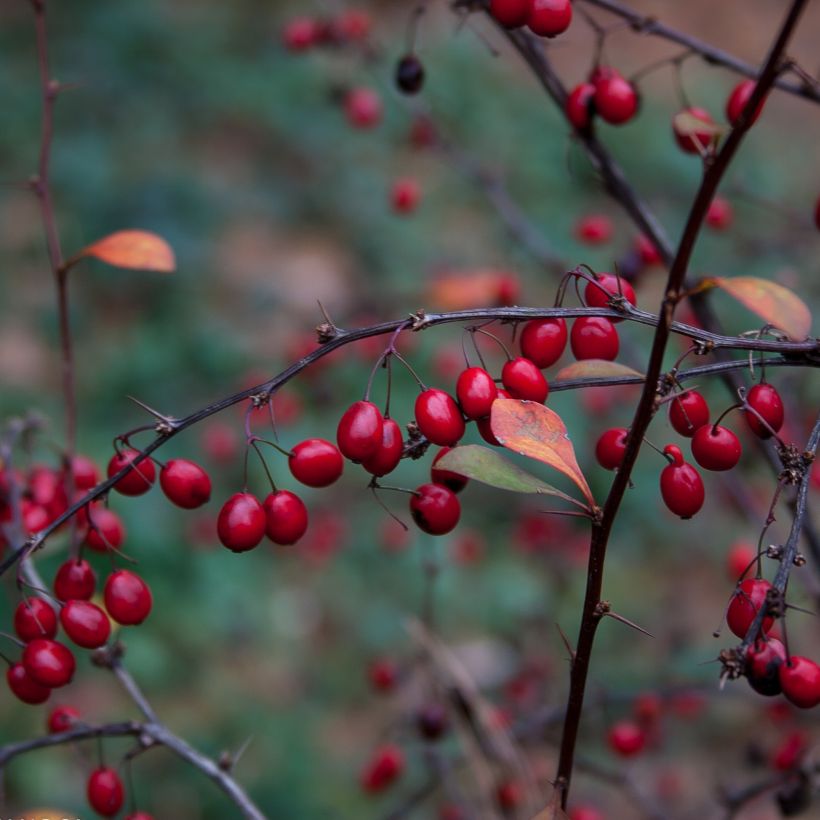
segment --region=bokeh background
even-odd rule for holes
[[[636,231],[604,192],[560,115],[495,29],[478,14],[460,22],[444,3],[431,3],[419,22],[415,47],[428,73],[424,92],[410,101],[392,87],[394,63],[408,49],[413,3],[359,3],[372,16],[371,48],[332,46],[297,55],[282,47],[281,30],[296,14],[332,17],[349,9],[343,3],[157,2],[102,4],[49,2],[49,37],[54,77],[73,86],[58,101],[52,175],[61,240],[69,252],[113,230],[130,226],[159,232],[175,247],[179,269],[173,276],[123,271],[88,262],[72,270],[71,311],[77,349],[81,450],[105,464],[115,435],[147,421],[127,395],[177,416],[273,374],[313,345],[318,299],[342,327],[446,305],[448,275],[516,281],[521,304],[552,304],[561,272],[583,262],[603,271],[631,261]],[[541,512],[545,504],[471,485],[462,495],[463,521],[452,535],[437,539],[399,527],[371,497],[364,472],[352,466],[332,490],[303,492],[311,511],[311,530],[299,546],[231,555],[214,538],[218,506],[242,485],[242,410],[235,408],[175,439],[159,453],[200,460],[215,479],[214,498],[204,510],[185,514],[155,491],[140,499],[111,498],[129,531],[125,548],[154,590],[155,609],[145,627],[126,630],[127,664],[171,728],[211,755],[249,743],[235,773],[271,818],[385,817],[427,781],[432,752],[415,730],[413,715],[430,697],[430,674],[407,630],[407,619],[424,617],[465,664],[501,722],[520,727],[565,699],[568,663],[558,628],[574,637],[585,578],[586,528]],[[716,475],[706,476],[708,501],[698,518],[682,523],[661,507],[657,486],[661,457],[646,449],[614,534],[605,592],[617,610],[655,634],[649,639],[612,621],[600,629],[580,750],[587,767],[624,771],[605,743],[607,726],[630,711],[636,694],[654,692],[664,703],[652,751],[628,766],[635,788],[674,817],[715,816],[718,788],[764,779],[776,751],[797,727],[816,743],[817,716],[793,713],[752,693],[742,680],[718,692],[715,630],[733,585],[725,560],[736,541],[756,542],[775,482],[751,446],[734,475],[747,486],[755,506],[739,512]],[[53,461],[62,433],[54,301],[36,203],[22,184],[36,166],[40,113],[32,16],[28,3],[0,5],[0,277],[0,407],[4,417],[35,409],[48,420],[47,432],[21,461]],[[819,237],[811,219],[819,187],[820,108],[776,92],[721,189],[735,210],[729,230],[703,232],[692,268],[699,274],[763,276],[787,284],[817,306]],[[692,58],[677,77],[669,64],[641,79],[641,115],[624,128],[600,127],[602,138],[674,238],[698,183],[700,163],[676,149],[670,127],[682,84],[689,99],[719,115],[736,76]],[[277,399],[279,434],[285,447],[313,435],[333,438],[338,415],[362,392],[380,342],[353,344],[288,385]],[[754,62],[761,60],[783,9],[775,0],[721,3],[639,2],[634,6]],[[8,811],[47,805],[85,817],[84,782],[96,752],[90,744],[35,753],[11,764],[5,774]],[[161,818],[227,818],[236,810],[199,774],[159,749],[138,757],[131,768],[140,806]],[[604,428],[628,423],[635,390],[553,394],[548,403],[564,417],[595,495],[604,498],[611,476],[593,464],[594,442]],[[425,381],[450,389],[463,362],[460,329],[445,326],[400,342]],[[92,721],[122,720],[135,711],[107,675],[82,659],[77,679],[53,702],[72,702]],[[528,216],[553,261],[546,264],[516,238],[463,164],[486,168]],[[375,747],[388,738],[404,747],[409,768],[398,785],[376,798],[361,792],[358,774]],[[769,374],[789,401],[788,436],[804,443],[820,394],[810,372]],[[621,29],[606,38],[606,59],[628,75],[680,49]],[[569,32],[548,47],[567,85],[581,81],[591,66],[592,32],[578,14]],[[646,816],[618,783],[579,772],[574,795],[616,819]],[[383,96],[384,118],[372,131],[352,129],[339,101],[354,86],[371,86]],[[44,731],[45,707],[25,707],[0,696],[0,739],[8,741]],[[820,7],[812,6],[789,53],[810,72],[816,70]],[[545,794],[554,765],[558,727],[540,730],[530,758]],[[391,184],[408,175],[419,182],[423,199],[413,215],[397,215],[390,206]],[[612,219],[615,236],[599,247],[581,243],[574,228],[589,213]],[[377,658],[397,663],[404,683],[390,695],[374,692],[367,671]],[[794,614],[788,631],[799,652],[819,657],[816,620]],[[650,331],[622,326],[622,361],[641,369]],[[412,418],[413,379],[395,370],[392,411],[402,425]],[[756,328],[754,316],[717,294],[714,306],[730,331]],[[454,147],[450,156],[411,139],[420,112]],[[657,266],[643,271],[636,285],[641,306],[657,305],[665,272]],[[815,607],[818,577],[809,567],[793,585],[793,602]],[[401,464],[394,483],[411,487],[426,480],[430,460]],[[453,794],[436,788],[407,816],[432,818]],[[38,564],[48,578],[68,545],[56,538]],[[270,451],[268,464],[277,482],[292,487],[285,459]],[[12,578],[4,578],[0,592],[4,621],[18,599]],[[661,413],[650,433],[660,446],[678,439]],[[436,746],[436,760],[459,757],[459,740],[451,735]],[[702,384],[715,410],[732,403],[720,384]],[[740,817],[778,817],[766,795]],[[464,771],[450,778],[456,797],[469,795],[473,780]],[[404,496],[384,492],[383,503],[407,522]],[[267,493],[264,472],[251,460],[250,487]],[[489,363],[498,369],[504,360],[491,342],[481,344]],[[785,538],[789,516],[781,509],[771,539]],[[110,741],[105,758],[115,763],[128,744]],[[615,19],[586,7],[602,23]]]

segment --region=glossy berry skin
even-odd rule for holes
[[[419,486],[410,498],[410,512],[415,522],[423,531],[433,535],[443,535],[454,529],[460,517],[460,504],[455,494],[445,486],[432,483]]]
[[[404,444],[401,428],[395,420],[386,417],[383,422],[382,435],[382,444],[373,457],[361,462],[364,469],[373,475],[379,477],[386,475],[394,470],[398,465],[402,457]]]
[[[594,112],[593,103],[596,87],[588,82],[577,85],[569,94],[565,106],[565,115],[572,126],[581,132],[588,129],[591,124]]]
[[[196,463],[185,459],[172,459],[160,470],[160,485],[167,498],[176,505],[184,509],[195,509],[205,504],[210,500],[211,492],[211,481],[206,471]]]
[[[431,467],[431,479],[434,484],[442,484],[454,493],[459,493],[469,483],[469,479],[455,472],[449,470],[437,468],[436,465],[442,457],[448,453],[453,448],[447,447],[442,447],[434,458]]]
[[[344,109],[348,122],[354,127],[360,129],[369,129],[378,125],[382,117],[382,103],[379,94],[370,88],[361,87],[350,90],[344,99]]]
[[[744,638],[756,616],[760,608],[765,602],[768,590],[771,589],[771,584],[764,579],[749,578],[742,581],[734,594],[727,611],[727,624],[732,632],[739,638]],[[773,624],[774,620],[771,616],[767,616],[762,623],[762,631],[767,633]]]
[[[15,610],[13,622],[15,632],[21,640],[27,643],[37,638],[53,638],[57,631],[57,617],[51,605],[42,598],[32,597],[19,603]]]
[[[608,307],[611,298],[620,296],[632,305],[636,306],[636,294],[631,284],[622,278],[610,273],[601,273],[596,276],[597,284],[588,280],[584,293],[584,301],[588,307]],[[609,319],[614,323],[622,321],[621,319]]]
[[[549,389],[547,381],[536,364],[524,357],[517,357],[505,363],[502,369],[502,382],[512,398],[527,400],[542,403],[547,399]]]
[[[572,18],[572,8],[570,0],[531,0],[530,10],[527,20],[527,25],[532,32],[540,36],[553,37],[566,31],[570,25]]]
[[[122,544],[125,538],[125,528],[119,516],[110,509],[103,507],[92,507],[88,513],[89,521],[94,525],[89,527],[84,543],[91,549],[98,552],[106,552],[110,549],[117,550]]]
[[[492,404],[498,394],[498,390],[492,377],[483,367],[470,367],[461,372],[457,381],[456,390],[456,395],[463,414],[469,419],[477,419],[489,416]]]
[[[598,440],[595,450],[596,460],[605,469],[614,470],[620,467],[626,450],[626,441],[628,432],[626,428],[612,428],[603,432]]]
[[[124,789],[121,781],[115,770],[107,767],[99,767],[92,772],[87,783],[87,798],[90,805],[96,812],[104,817],[113,817],[118,813],[124,803]]]
[[[781,428],[784,420],[784,409],[782,401],[776,389],[767,383],[760,383],[753,386],[747,393],[747,404],[760,415],[776,434]],[[753,433],[762,439],[769,439],[772,434],[755,414],[747,410],[745,416],[748,424]]]
[[[726,107],[726,115],[729,122],[734,126],[739,119],[741,114],[753,92],[755,87],[755,80],[748,79],[740,82],[734,87],[727,100]],[[751,118],[750,125],[754,124],[761,114],[765,99],[758,106]]]
[[[712,126],[714,126],[714,121],[708,111],[697,107],[689,107],[682,112],[709,127],[701,131],[696,128],[692,131],[681,132],[673,120],[673,131],[677,144],[684,152],[692,154],[700,154],[711,145],[713,137]]]
[[[395,79],[397,87],[406,94],[416,94],[421,88],[423,84],[425,74],[423,65],[417,56],[411,53],[406,55],[400,59],[396,67]]]
[[[806,709],[816,707],[820,702],[820,667],[811,659],[800,656],[793,656],[779,667],[779,680],[784,695],[795,706]]]
[[[638,109],[638,95],[632,84],[613,69],[599,68],[594,82],[595,88],[594,104],[596,112],[607,122],[614,125],[624,124],[634,117]]]
[[[217,530],[219,539],[222,544],[233,552],[243,552],[255,548],[261,541],[265,533],[266,520],[265,513],[258,499],[250,493],[236,493],[223,506],[219,514],[217,522]]]
[[[415,418],[421,432],[431,443],[441,446],[453,446],[461,439],[465,431],[465,424],[460,410],[454,399],[445,391],[435,388],[429,388],[421,393],[417,398],[415,404]]]
[[[532,0],[490,0],[490,13],[496,21],[506,28],[516,28],[525,25],[529,18]]]
[[[60,566],[55,576],[54,585],[54,591],[57,598],[63,601],[74,599],[89,600],[94,593],[96,585],[96,575],[90,564],[84,559],[76,559],[70,558]]]
[[[149,491],[155,480],[156,472],[154,464],[150,458],[146,458],[128,472],[114,485],[113,489],[126,496],[139,496]],[[110,478],[130,464],[137,457],[138,452],[129,448],[125,448],[110,459],[107,469],[107,476]]]
[[[401,750],[396,745],[384,745],[378,749],[362,773],[361,778],[361,785],[366,792],[373,793],[382,791],[392,784],[403,772],[405,765],[404,756]]]
[[[80,455],[75,455],[71,461],[71,472],[74,488],[78,490],[88,490],[94,488],[99,481],[99,472],[96,465],[90,458]]]
[[[688,390],[675,397],[669,404],[669,421],[672,427],[681,435],[687,437],[693,437],[696,431],[709,422],[710,411],[707,402],[700,393],[694,390]]]
[[[417,181],[411,178],[402,178],[395,181],[391,189],[390,196],[391,206],[394,213],[405,215],[413,212],[417,207],[421,198],[421,189]]]
[[[766,640],[759,640],[747,650],[745,672],[748,681],[752,689],[765,696],[774,696],[781,693],[782,689],[779,678],[779,669],[786,659],[786,652],[783,643],[773,637]]]
[[[577,360],[598,359],[612,361],[617,357],[619,350],[619,339],[617,331],[612,322],[603,317],[589,316],[577,318],[573,323],[570,338],[571,351]]]
[[[612,750],[622,757],[632,757],[641,752],[646,743],[646,734],[641,727],[631,721],[624,720],[615,723],[609,730],[607,739]]]
[[[36,682],[43,686],[55,688],[68,684],[72,679],[76,666],[74,656],[70,649],[61,643],[50,639],[37,638],[27,644],[23,651],[21,661],[28,675]]]
[[[279,545],[291,545],[297,542],[306,532],[308,524],[308,513],[303,501],[295,494],[285,489],[269,494],[264,501],[263,505],[266,523],[265,528],[265,533],[270,540]]]
[[[670,444],[665,447],[663,453],[673,458],[673,463],[668,464],[661,472],[660,481],[661,494],[664,502],[670,511],[684,519],[690,518],[700,510],[705,500],[705,492],[701,477],[695,468],[684,461],[679,447]]]
[[[6,673],[7,683],[10,690],[20,701],[32,705],[43,703],[50,697],[51,688],[40,684],[31,677],[22,663],[14,663],[8,667]]]
[[[718,425],[705,424],[696,431],[692,438],[692,453],[697,463],[705,469],[713,471],[725,471],[734,468],[740,460],[742,450],[740,442],[736,435],[729,429]]]
[[[568,336],[566,323],[563,318],[532,319],[524,325],[520,338],[520,344],[522,355],[534,363],[538,368],[545,369],[555,363],[562,355],[566,346]]]
[[[707,225],[717,231],[722,231],[729,228],[733,220],[733,210],[731,205],[725,198],[716,195],[709,206],[705,219]]]
[[[338,448],[329,441],[319,438],[312,438],[301,442],[293,447],[289,460],[290,471],[296,479],[307,486],[319,488],[331,485],[342,475],[344,464],[342,455]]]
[[[149,586],[137,575],[127,570],[121,569],[110,574],[106,581],[104,589],[104,602],[109,615],[118,623],[122,625],[137,625],[143,622],[149,615],[152,607],[152,596]]]
[[[74,727],[80,719],[80,713],[76,708],[69,706],[57,706],[50,712],[47,722],[47,728],[50,733],[57,733],[67,731]]]
[[[361,462],[373,456],[382,445],[382,436],[383,418],[379,409],[372,403],[368,401],[357,401],[343,415],[337,427],[337,443],[340,450],[345,457],[355,462]]]
[[[60,622],[67,636],[77,645],[89,649],[96,649],[105,644],[110,636],[111,627],[109,619],[105,612],[92,602],[81,600],[72,600],[65,603],[60,612]]]

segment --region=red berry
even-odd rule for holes
[[[730,226],[733,220],[733,210],[731,205],[725,198],[716,195],[709,206],[705,219],[708,226],[716,230],[725,230]]]
[[[29,534],[35,533],[43,529],[50,523],[51,517],[47,509],[24,498],[21,504],[22,521],[24,530]]]
[[[282,39],[283,43],[288,50],[296,52],[307,50],[312,46],[316,44],[318,37],[318,25],[314,19],[307,17],[298,17],[289,21],[285,26],[282,32]]]
[[[596,276],[596,282],[588,281],[584,293],[584,300],[587,306],[604,308],[610,306],[610,299],[620,296],[632,305],[636,306],[636,294],[631,284],[622,278],[610,273],[601,273]],[[614,323],[622,321],[620,318],[608,320]]]
[[[626,441],[628,433],[627,428],[611,428],[603,433],[598,440],[595,451],[597,461],[604,469],[614,470],[620,467],[626,450]]]
[[[529,16],[532,0],[490,0],[490,13],[496,21],[506,28],[516,28],[526,24]]]
[[[742,451],[739,439],[732,431],[719,425],[704,424],[693,434],[691,446],[693,455],[698,464],[705,469],[716,471],[722,471],[729,470],[735,467],[739,461]]]
[[[156,475],[154,463],[149,457],[142,461],[123,476],[113,487],[117,491],[126,496],[138,496],[147,492],[154,483]],[[130,464],[139,454],[136,450],[125,448],[110,459],[107,469],[107,476],[110,478]]]
[[[369,35],[372,25],[372,21],[368,12],[356,8],[343,11],[340,15],[337,22],[339,30],[346,39],[353,40],[360,40],[364,39]]]
[[[690,518],[700,510],[705,499],[705,492],[701,477],[695,468],[684,461],[680,448],[671,444],[665,447],[663,452],[674,459],[673,463],[668,464],[661,472],[660,481],[661,494],[666,505],[672,512],[684,519]]]
[[[460,517],[460,505],[457,497],[451,490],[442,485],[430,483],[419,486],[410,498],[410,511],[415,522],[423,531],[433,535],[443,535],[454,529]]]
[[[644,748],[646,741],[646,735],[643,729],[631,721],[623,720],[615,723],[608,732],[608,742],[613,751],[624,757],[631,757],[636,755]]]
[[[96,465],[90,458],[80,455],[75,455],[71,461],[71,471],[74,488],[80,490],[88,490],[94,488],[99,481],[99,472]]]
[[[635,238],[635,247],[643,265],[648,266],[661,265],[663,260],[660,253],[655,245],[647,236],[640,234]]]
[[[813,661],[807,658],[799,656],[792,656],[779,667],[779,678],[783,693],[792,704],[801,708],[812,708],[820,703],[820,667]]]
[[[82,600],[70,600],[64,604],[60,612],[60,621],[67,636],[76,644],[84,648],[95,649],[105,644],[110,636],[111,628],[108,616],[96,604]]]
[[[360,129],[369,129],[379,124],[382,116],[382,103],[379,94],[370,88],[361,87],[350,90],[347,94],[344,101],[344,110],[349,123],[353,126]]]
[[[123,820],[155,820],[154,816],[146,812],[141,811],[137,811],[129,814]]]
[[[593,100],[595,93],[595,86],[588,82],[577,85],[569,94],[565,106],[565,113],[569,121],[577,130],[582,131],[588,128],[592,122],[593,110]]]
[[[72,729],[80,719],[80,712],[72,706],[57,706],[50,712],[47,722],[47,728],[50,733],[59,733]]]
[[[124,802],[124,791],[122,783],[117,773],[113,769],[105,767],[99,767],[91,773],[87,785],[87,796],[89,804],[99,814],[105,817],[112,817],[118,813]]]
[[[307,529],[308,523],[308,513],[303,501],[295,494],[285,489],[272,493],[267,496],[263,503],[265,519],[265,533],[270,540],[279,545],[292,545],[303,536]]]
[[[786,652],[783,643],[775,638],[769,638],[765,640],[759,639],[747,650],[745,672],[746,676],[751,687],[757,692],[766,696],[773,696],[779,694],[782,690],[779,678],[779,668],[786,659]]]
[[[677,143],[684,152],[694,154],[700,154],[712,144],[715,124],[711,116],[706,110],[696,107],[691,107],[683,110],[673,120],[673,132]],[[680,115],[685,115],[686,125],[685,129],[682,128],[679,119]],[[698,123],[703,123],[706,127],[699,131]]]
[[[744,638],[755,618],[761,606],[765,603],[768,591],[773,586],[764,579],[749,578],[741,582],[735,591],[727,611],[726,621],[731,631],[740,638]],[[767,616],[764,620],[762,626],[762,632],[768,632],[774,621],[773,617]]]
[[[814,219],[815,227],[820,231],[820,197],[818,197],[815,206],[814,215]]]
[[[461,372],[457,381],[456,392],[457,399],[463,413],[468,419],[476,419],[485,417],[490,414],[492,404],[498,394],[498,390],[493,379],[483,367],[470,367]]]
[[[634,117],[638,108],[638,95],[633,85],[612,68],[599,68],[594,82],[595,88],[594,103],[596,111],[606,122],[617,125],[625,123]]]
[[[72,651],[62,643],[49,639],[37,638],[27,644],[23,651],[21,660],[29,677],[41,685],[53,688],[64,686],[70,682],[75,670],[75,660]]]
[[[383,418],[379,409],[372,403],[368,401],[358,401],[353,404],[343,415],[338,425],[337,432],[337,442],[340,450],[345,457],[355,462],[361,462],[375,455],[382,445],[383,435]]]
[[[8,667],[6,674],[8,686],[12,693],[22,702],[33,705],[45,702],[50,696],[52,688],[40,684],[31,677],[22,663],[14,663]]]
[[[395,664],[391,660],[385,659],[380,659],[373,662],[368,669],[368,677],[373,688],[380,692],[390,692],[395,686],[398,675],[398,670]]]
[[[569,812],[569,820],[605,820],[604,815],[592,806],[584,805],[578,805]]]
[[[509,394],[514,398],[543,403],[548,397],[549,389],[547,381],[535,363],[524,357],[518,357],[506,362],[502,369],[502,381]]]
[[[476,426],[483,439],[488,443],[494,446],[502,446],[500,442],[492,431],[491,422],[491,416],[476,420]],[[502,398],[507,399],[512,398],[509,392],[502,388],[499,388],[497,398]]]
[[[217,530],[219,539],[224,546],[235,552],[243,552],[255,548],[261,541],[265,533],[266,519],[262,505],[255,496],[249,493],[236,493],[225,503],[220,511],[217,522]]]
[[[612,222],[610,218],[604,215],[592,215],[581,218],[578,222],[575,228],[575,233],[578,239],[583,243],[592,245],[603,244],[607,242],[612,238],[614,230]]]
[[[757,557],[757,550],[750,544],[743,541],[739,541],[732,545],[727,556],[727,569],[730,579],[734,582],[739,581],[749,570]]]
[[[808,748],[808,738],[804,732],[797,730],[788,734],[772,755],[772,767],[778,771],[788,771],[797,767],[801,762]],[[783,812],[784,816],[788,816],[788,812]]]
[[[445,391],[435,388],[430,388],[420,393],[415,402],[415,418],[421,432],[431,443],[443,446],[451,446],[456,444],[465,433],[465,424],[461,411],[453,398]]]
[[[120,517],[110,509],[103,507],[91,507],[88,511],[89,526],[84,543],[93,551],[105,552],[110,549],[117,550],[125,540],[125,529]]]
[[[537,35],[549,37],[553,37],[566,31],[572,21],[572,8],[570,0],[531,0],[530,9],[526,25]]]
[[[152,607],[152,596],[149,586],[137,575],[127,570],[117,570],[109,575],[106,581],[104,589],[104,598],[105,606],[110,616],[118,623],[122,625],[137,625],[143,622],[149,615]]]
[[[696,431],[709,422],[710,411],[707,403],[701,394],[694,390],[688,390],[675,397],[669,404],[669,421],[672,427],[681,435],[687,437],[693,437]]]
[[[752,94],[756,84],[754,80],[748,79],[739,82],[732,90],[726,104],[726,114],[727,118],[732,125],[735,125],[739,119],[741,114]],[[760,103],[754,112],[751,117],[750,125],[754,124],[760,115],[765,101],[765,97]]]
[[[96,582],[96,575],[90,564],[84,559],[69,559],[59,567],[54,580],[54,589],[56,597],[63,601],[74,599],[89,600],[94,593]]]
[[[395,181],[391,189],[390,196],[391,205],[394,212],[398,214],[407,214],[411,213],[416,209],[421,197],[421,190],[417,180],[410,178],[402,178]]]
[[[194,462],[183,459],[172,459],[160,470],[160,481],[161,487],[167,498],[176,505],[184,509],[196,509],[209,501],[211,494],[211,481],[206,471]]]
[[[777,433],[783,425],[784,417],[784,410],[782,401],[776,389],[767,383],[761,383],[754,385],[747,393],[747,403],[767,423],[768,429],[763,423],[759,417],[749,410],[745,410],[745,416],[748,424],[753,433],[762,439],[769,439],[772,434],[768,428]]]
[[[364,790],[372,793],[382,791],[394,782],[402,774],[404,767],[404,756],[401,750],[395,745],[385,745],[378,749],[362,773],[361,778],[361,785]]]
[[[301,442],[294,447],[289,458],[289,466],[292,474],[300,482],[311,487],[325,487],[331,485],[342,475],[344,464],[341,453],[336,446],[330,442],[320,438],[312,438]]]
[[[567,343],[567,329],[565,320],[561,318],[533,319],[526,323],[521,333],[520,342],[522,355],[533,362],[537,367],[544,369],[555,363],[562,355]]]
[[[26,643],[37,638],[53,638],[57,630],[57,617],[51,605],[41,598],[33,597],[19,603],[14,614],[14,629],[19,638]]]
[[[612,361],[617,357],[619,350],[619,339],[617,331],[612,322],[605,317],[585,316],[574,320],[570,337],[570,343],[573,354],[577,360],[598,359]]]
[[[386,475],[394,470],[398,465],[402,457],[404,446],[401,428],[395,420],[386,417],[383,422],[382,435],[382,444],[373,457],[361,462],[364,469],[378,477]]]
[[[523,791],[520,782],[513,780],[508,780],[500,783],[496,788],[496,800],[502,812],[507,813],[515,811],[521,804],[524,798]]]
[[[439,484],[443,485],[455,493],[460,492],[468,484],[469,479],[455,472],[449,470],[438,468],[435,466],[442,457],[453,448],[448,447],[442,447],[434,458],[431,467],[431,479],[434,484]]]

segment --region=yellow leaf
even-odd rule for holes
[[[157,235],[150,232],[138,230],[123,230],[111,234],[89,245],[73,257],[69,265],[85,257],[93,257],[114,266],[122,268],[148,270],[167,273],[173,272],[176,267],[174,252],[166,241]]]

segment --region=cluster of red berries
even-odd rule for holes
[[[282,41],[287,49],[294,52],[303,52],[315,47],[332,47],[366,40],[372,28],[372,20],[367,12],[357,9],[347,9],[335,17],[319,18],[308,16],[302,16],[292,19],[286,23],[281,33]]]
[[[596,66],[590,74],[588,80],[574,87],[568,95],[565,105],[565,115],[574,128],[580,131],[585,131],[591,127],[595,115],[599,116],[606,122],[613,125],[621,125],[630,121],[638,111],[639,97],[635,86],[615,69],[608,66]]]
[[[490,0],[490,13],[499,24],[510,29],[526,26],[534,33],[540,36],[549,37],[557,36],[568,29],[572,20],[572,6],[570,0]]]

